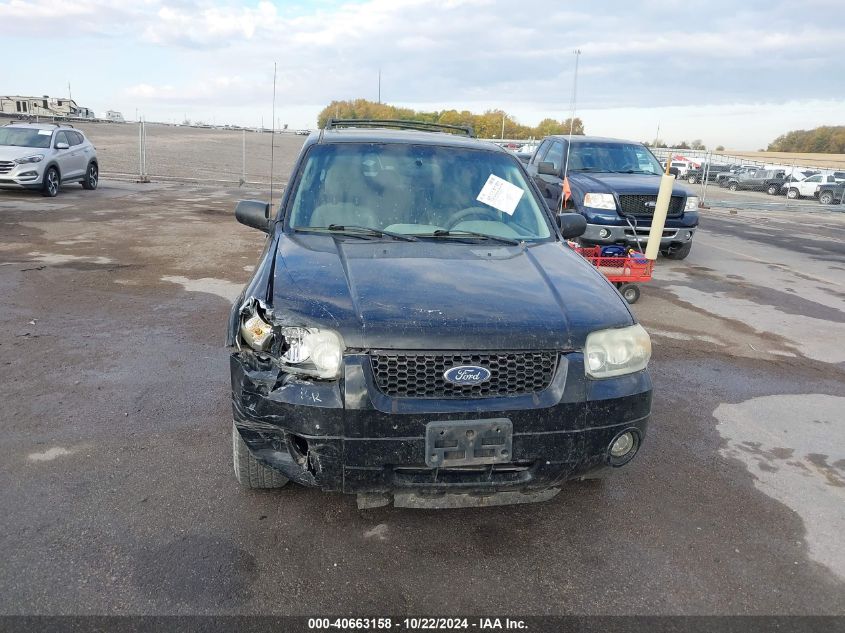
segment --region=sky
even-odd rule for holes
[[[573,88],[577,85],[575,109],[589,134],[644,140],[661,139],[672,142],[700,139],[707,145],[750,150],[762,148],[785,131],[845,123],[845,2],[839,0],[691,2],[685,1],[445,0],[274,1],[183,0],[0,0],[0,44],[5,51],[22,51],[21,63],[4,63],[0,72],[0,94],[67,96],[69,82],[74,100],[100,113],[112,108],[133,119],[181,122],[184,118],[219,124],[272,125],[273,63],[277,64],[276,121],[294,128],[314,128],[318,112],[333,99],[378,98],[378,74],[381,69],[381,101],[425,110],[466,109],[477,112],[501,108],[529,126],[547,117],[566,119],[572,112]],[[581,50],[576,84],[574,50]]]

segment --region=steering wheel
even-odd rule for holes
[[[490,208],[475,206],[473,206],[460,211],[450,218],[446,228],[450,230],[466,218],[474,216],[480,216],[497,222],[500,219],[497,211]]]

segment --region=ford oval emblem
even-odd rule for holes
[[[489,380],[491,376],[490,370],[479,366],[456,366],[444,372],[443,376],[446,381],[453,384],[461,386],[469,385],[469,386],[481,384]]]

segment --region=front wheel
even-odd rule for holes
[[[737,191],[739,187],[738,188],[738,183],[734,182],[732,182],[731,184],[730,182],[729,189],[732,191]]]
[[[777,195],[780,188],[778,185],[769,185],[767,189],[767,194],[770,195]]]
[[[692,242],[689,242],[678,247],[671,247],[666,250],[664,254],[666,258],[674,260],[682,260],[686,258],[689,254],[692,246]]]
[[[83,188],[87,190],[95,190],[98,185],[98,167],[96,163],[90,162],[85,176],[81,183]]]
[[[794,188],[790,188],[787,193],[787,197],[790,199],[797,199],[801,196],[800,195],[798,190]]]
[[[44,174],[42,188],[42,195],[49,197],[56,197],[59,191],[60,185],[60,180],[59,173],[56,167],[49,167]]]
[[[695,184],[698,182],[696,176],[694,175],[689,175],[687,179],[690,185],[691,184]]]
[[[832,192],[827,191],[820,194],[819,199],[820,203],[826,205],[833,204],[834,200],[834,197]]]
[[[259,489],[280,488],[287,484],[289,479],[276,470],[267,466],[254,457],[233,422],[232,428],[233,464],[236,479],[242,486],[253,489]]]

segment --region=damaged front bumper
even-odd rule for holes
[[[396,398],[383,395],[375,384],[368,354],[347,353],[340,380],[323,381],[290,374],[262,364],[249,350],[239,350],[231,355],[234,424],[257,459],[280,471],[293,482],[325,490],[357,494],[435,495],[444,493],[481,494],[540,491],[555,487],[568,480],[595,477],[614,470],[608,448],[619,435],[628,430],[637,437],[637,449],[645,436],[651,401],[651,381],[646,371],[596,382],[585,378],[582,353],[561,354],[553,381],[543,392],[522,396],[451,399]],[[470,423],[503,418],[512,424],[511,459],[495,463],[450,467],[430,467],[426,462],[426,429],[430,422]]]

